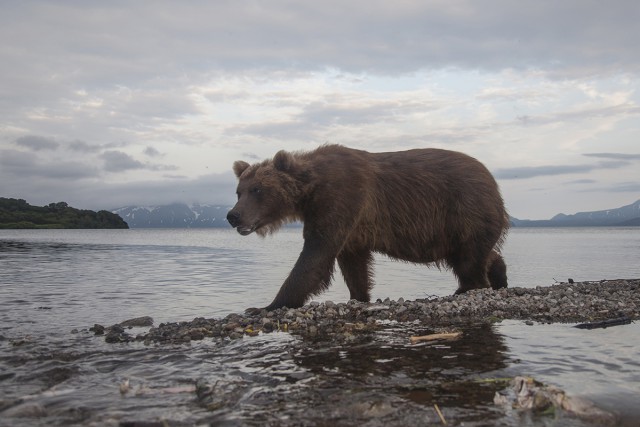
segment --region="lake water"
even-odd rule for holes
[[[473,385],[474,378],[528,375],[589,399],[619,414],[621,425],[635,425],[633,420],[640,417],[640,368],[637,324],[587,332],[564,325],[527,325],[511,320],[466,334],[473,337],[447,346],[410,347],[395,338],[392,329],[366,341],[337,347],[278,333],[224,343],[205,341],[186,346],[109,345],[86,330],[95,323],[110,325],[133,317],[152,316],[156,323],[191,320],[195,317],[220,317],[271,302],[302,248],[301,229],[286,229],[266,239],[218,229],[127,230],[0,230],[0,410],[14,411],[16,398],[25,401],[21,418],[0,415],[0,425],[78,425],[125,425],[130,421],[168,420],[181,425],[215,424],[236,425],[319,424],[318,420],[347,425],[354,420],[372,425],[410,422],[413,417],[440,422],[431,409],[435,402],[454,420],[470,425],[521,425],[522,416],[504,413],[492,405],[493,387]],[[640,228],[517,228],[510,231],[503,250],[511,286],[533,287],[571,279],[578,281],[640,277]],[[457,286],[451,273],[376,257],[374,298],[413,299],[452,294]],[[224,396],[223,403],[213,408],[195,399],[192,386],[196,378],[215,385]],[[347,301],[348,292],[337,271],[331,289],[315,300]],[[526,419],[528,425],[588,425],[575,420]],[[140,392],[121,395],[118,386],[126,379]],[[380,378],[396,381],[390,391]],[[378,412],[360,410],[373,402]],[[31,404],[38,417],[24,408]]]

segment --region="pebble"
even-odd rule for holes
[[[352,300],[345,304],[331,301],[320,303],[315,301],[298,309],[285,308],[253,315],[232,314],[222,319],[207,319],[199,317],[190,322],[163,323],[135,337],[129,334],[122,326],[125,322],[106,328],[96,324],[91,330],[97,335],[104,335],[107,342],[143,341],[147,343],[179,343],[205,339],[237,339],[247,336],[280,331],[303,335],[322,336],[337,340],[351,340],[354,333],[364,333],[377,330],[390,321],[401,322],[414,322],[433,327],[457,325],[466,323],[493,322],[505,319],[520,319],[533,326],[534,322],[549,323],[555,322],[576,323],[603,320],[623,316],[635,320],[640,319],[640,279],[610,281],[562,283],[544,287],[528,288],[519,287],[495,291],[491,289],[473,290],[460,295],[435,298],[431,297],[410,301],[401,298],[397,301],[392,301],[388,298],[372,303],[363,303]]]

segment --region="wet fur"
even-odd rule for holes
[[[304,223],[304,245],[299,258],[274,300],[267,308],[298,307],[304,304],[310,296],[320,293],[330,285],[336,259],[353,299],[369,302],[372,279],[373,252],[383,253],[392,258],[414,263],[433,264],[451,268],[459,281],[458,293],[477,288],[492,287],[497,289],[507,286],[506,267],[499,253],[509,222],[497,184],[487,169],[478,161],[464,154],[440,149],[422,149],[399,152],[371,153],[335,145],[327,145],[310,152],[292,153],[281,151],[274,158],[252,165],[242,161],[235,162],[233,168],[238,179],[238,202],[228,215],[229,222],[245,234],[252,231],[264,236],[275,231],[284,223],[298,220]]]

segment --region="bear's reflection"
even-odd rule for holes
[[[504,382],[481,380],[494,377],[495,371],[507,368],[508,356],[503,337],[495,332],[490,324],[463,326],[463,335],[456,340],[424,343],[413,345],[408,342],[411,335],[424,335],[434,331],[416,326],[402,326],[390,327],[371,335],[357,337],[353,342],[337,345],[334,341],[305,338],[303,348],[297,351],[293,358],[296,364],[315,375],[308,385],[314,389],[316,398],[308,410],[333,413],[336,417],[367,418],[366,411],[378,411],[380,416],[389,417],[398,422],[411,422],[429,407],[429,414],[433,418],[433,404],[445,409],[459,422],[473,422],[503,416],[492,404],[495,392],[504,388]]]

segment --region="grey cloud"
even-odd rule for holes
[[[394,116],[400,110],[406,111],[408,106],[397,102],[387,102],[371,103],[367,105],[359,105],[362,103],[357,101],[353,102],[347,101],[342,103],[329,100],[326,102],[317,102],[311,103],[304,107],[303,112],[299,115],[298,120],[308,124],[312,124],[320,126],[360,124],[396,120]],[[412,103],[412,107],[416,108],[416,103]]]
[[[123,118],[142,115],[149,117],[164,119],[169,119],[191,114],[195,114],[200,112],[194,103],[193,100],[186,96],[186,90],[178,79],[177,81],[165,82],[161,81],[148,83],[147,85],[152,87],[141,87],[140,90],[133,91],[127,96],[114,97],[114,99],[107,99],[108,106],[122,114]]]
[[[537,99],[547,95],[541,88],[531,89],[496,88],[488,88],[481,91],[474,97],[479,100],[498,101],[505,101],[509,102],[520,101],[524,99],[529,100]]]
[[[619,81],[602,80],[599,89],[613,87],[637,102],[637,79],[640,67],[636,36],[640,10],[634,1],[609,3],[586,0],[519,2],[496,0],[481,3],[474,0],[389,2],[354,1],[296,2],[274,0],[268,4],[225,1],[176,3],[144,0],[133,2],[4,2],[0,19],[0,38],[11,41],[0,52],[0,110],[4,116],[0,138],[25,152],[12,153],[17,163],[2,162],[0,184],[4,194],[22,188],[21,198],[31,190],[45,197],[60,190],[43,176],[98,176],[102,163],[116,171],[138,170],[171,171],[171,166],[150,164],[126,154],[99,157],[104,150],[135,152],[141,160],[156,160],[135,144],[149,145],[158,140],[191,142],[206,131],[184,131],[192,116],[210,118],[213,127],[247,122],[234,111],[199,110],[215,99],[229,104],[251,115],[264,109],[271,122],[227,129],[240,135],[237,144],[271,138],[292,138],[313,143],[331,142],[378,147],[416,143],[474,141],[488,134],[487,129],[446,129],[435,123],[434,134],[403,136],[407,128],[374,134],[375,128],[360,125],[394,119],[430,106],[353,103],[327,98],[325,103],[285,105],[277,92],[265,98],[251,89],[263,92],[274,82],[286,96],[291,76],[309,76],[320,85],[309,95],[297,93],[295,99],[316,99],[317,93],[344,88],[335,81],[322,82],[324,71],[351,79],[364,76],[363,85],[346,89],[381,94],[388,89],[396,97],[403,87],[380,87],[370,76],[426,76],[424,83],[413,80],[412,85],[432,86],[430,73],[414,73],[425,70],[454,70],[488,72],[513,68],[518,79],[534,79],[524,90],[518,81],[503,92],[482,92],[478,98],[516,100],[549,90],[539,79],[622,75]],[[563,114],[536,115],[537,108],[515,111],[530,125],[595,118],[639,116],[638,106],[624,105]],[[506,175],[560,175],[602,166],[578,164],[502,170]],[[59,136],[60,146],[47,152],[15,143],[16,132]],[[123,188],[100,184],[85,191],[71,181],[64,194],[83,194],[95,201],[108,190],[127,191]],[[26,155],[30,154],[70,155],[64,161]],[[637,159],[592,156],[588,161]],[[199,93],[200,87],[217,85],[210,93]],[[283,113],[275,122],[272,108],[280,108]],[[534,100],[547,106],[547,95]],[[49,201],[74,200],[58,196]],[[82,155],[84,162],[71,161]],[[353,126],[344,133],[341,126]],[[18,178],[18,168],[26,173]]]
[[[88,186],[78,180],[70,179],[62,185],[58,181],[40,176],[35,176],[27,180],[21,177],[6,174],[0,182],[0,193],[5,197],[26,198],[29,203],[42,206],[53,202],[64,201],[77,208],[97,209],[113,209],[128,205],[159,205],[177,202],[190,204],[191,203],[233,204],[235,200],[235,192],[236,180],[232,172],[226,172],[221,174],[214,174],[203,176],[193,179],[167,179],[155,181],[137,181],[124,184],[113,184],[97,178]]]
[[[493,173],[496,179],[525,179],[540,176],[558,175],[585,172],[593,170],[592,165],[555,165],[553,166],[519,167],[498,169]]]
[[[603,186],[594,186],[590,187],[580,190],[581,192],[588,193],[598,192],[615,193],[635,193],[636,195],[640,194],[640,182],[634,181],[629,182],[623,182],[615,183],[611,185]]]
[[[528,167],[502,168],[494,171],[494,176],[498,179],[503,179],[507,180],[516,179],[526,179],[541,176],[548,176],[584,173],[599,169],[615,169],[629,165],[629,162],[623,161],[611,161],[607,162],[601,162],[597,164],[563,165],[551,165]]]
[[[143,152],[144,154],[150,157],[158,157],[162,155],[162,153],[153,147],[149,146],[145,148]]]
[[[129,155],[121,151],[109,150],[102,153],[100,157],[104,160],[104,170],[110,172],[121,172],[129,170],[143,169],[155,171],[170,171],[177,170],[177,166],[169,165],[153,164],[140,162]]]
[[[144,169],[144,164],[123,152],[117,151],[106,151],[100,156],[104,161],[104,170],[111,172],[120,172],[128,170],[139,169]]]
[[[596,180],[590,179],[577,179],[579,180],[574,180],[566,182],[565,184],[579,184],[577,185],[584,184],[592,184],[597,182]]]
[[[179,169],[179,168],[173,165],[153,164],[148,164],[148,163],[144,165],[146,169],[154,171],[175,171]]]
[[[202,176],[195,179],[167,179],[155,181],[142,181],[123,184],[97,184],[90,192],[83,188],[74,196],[91,206],[104,209],[113,209],[128,205],[156,205],[174,203],[200,203],[233,204],[235,200],[236,179],[230,171],[225,173]]]
[[[2,150],[0,157],[0,164],[3,174],[2,180],[9,179],[9,176],[15,177],[22,180],[29,180],[35,177],[58,180],[87,178],[97,176],[98,172],[95,167],[79,162],[60,160],[53,160],[43,161],[34,155],[20,151],[14,150]]]
[[[247,160],[259,161],[263,159],[254,153],[251,153],[245,152],[243,153],[242,154],[242,158],[246,160]]]
[[[303,106],[298,112],[292,114],[284,120],[277,122],[266,122],[245,124],[229,127],[225,132],[230,135],[236,135],[241,134],[280,139],[295,139],[308,140],[311,133],[326,132],[333,128],[344,126],[372,125],[383,122],[388,123],[394,123],[414,113],[423,113],[441,108],[440,106],[427,102],[422,102],[410,99],[401,99],[396,101],[374,100],[344,97],[330,94],[321,101],[312,102]]]
[[[68,148],[73,151],[84,153],[94,153],[98,152],[102,150],[101,146],[92,145],[80,140],[76,140],[69,143]]]
[[[627,103],[611,106],[593,108],[575,111],[567,111],[554,114],[533,116],[529,115],[516,116],[516,121],[523,125],[544,125],[561,122],[576,121],[581,121],[587,119],[591,119],[607,117],[626,117],[632,115],[640,115],[640,106],[632,104]]]
[[[584,153],[583,156],[599,158],[611,159],[620,160],[640,160],[640,154],[620,153]]]
[[[273,2],[248,8],[244,2],[206,2],[183,4],[151,2],[95,4],[91,3],[51,3],[44,7],[27,6],[20,2],[4,7],[0,24],[0,35],[5,40],[20,40],[21,49],[7,51],[3,62],[11,84],[24,85],[34,75],[54,75],[61,79],[75,79],[81,85],[103,85],[117,76],[124,85],[159,75],[183,76],[185,63],[193,70],[221,69],[292,68],[316,70],[332,67],[345,71],[390,74],[449,67],[492,70],[508,68],[547,70],[563,75],[591,68],[593,72],[608,73],[622,69],[637,72],[640,68],[635,34],[640,12],[635,2],[609,3],[577,0],[520,3],[501,0],[482,2],[467,0],[452,2],[384,2],[328,0],[324,2]],[[118,22],[118,32],[111,31],[114,22]],[[71,19],[80,14],[84,19]]]
[[[462,128],[454,127],[415,134],[408,134],[398,131],[395,135],[392,129],[385,134],[376,133],[376,128],[367,129],[369,123],[363,123],[363,128],[356,132],[346,132],[334,131],[334,127],[327,125],[323,126],[317,125],[300,120],[293,120],[285,122],[277,122],[259,123],[230,127],[225,131],[227,135],[236,137],[246,135],[269,139],[276,139],[280,141],[294,140],[305,141],[313,145],[328,143],[336,143],[350,146],[355,148],[387,150],[391,147],[403,148],[433,146],[434,144],[443,145],[449,145],[472,141],[476,141],[486,137],[487,131],[486,127],[466,127]]]
[[[128,205],[148,205],[167,204],[177,202],[190,204],[199,203],[234,204],[236,198],[235,193],[236,179],[231,171],[219,174],[211,174],[192,179],[167,179],[147,182],[143,181],[125,184],[99,186],[96,190],[101,196],[97,197],[87,193],[83,198],[88,200],[106,209],[112,209]]]
[[[224,87],[220,87],[215,89],[210,89],[204,92],[203,95],[207,100],[213,103],[240,103],[243,101],[251,99],[253,95],[251,92],[245,90],[237,89],[232,90]]]
[[[251,124],[231,126],[226,129],[224,133],[228,136],[238,136],[247,135],[258,136],[262,138],[271,138],[284,140],[291,139],[305,139],[309,137],[310,131],[309,127],[303,122],[293,121],[255,123]]]
[[[19,146],[27,148],[34,151],[49,150],[55,150],[59,147],[59,143],[52,139],[39,136],[30,135],[17,138],[15,142]]]
[[[62,179],[66,180],[71,179],[75,179],[92,178],[98,176],[99,172],[95,167],[83,163],[70,161],[60,161],[62,162],[51,163],[39,169],[40,175],[49,178]]]
[[[635,181],[637,182],[626,182],[611,186],[608,187],[608,191],[617,192],[629,192],[636,193],[636,194],[640,193],[640,182]]]
[[[7,182],[9,177],[23,177],[25,180],[41,174],[35,155],[21,151],[13,150],[1,150],[0,155],[0,182]]]

